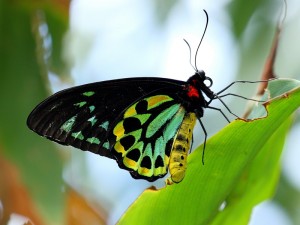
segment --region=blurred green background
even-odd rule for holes
[[[19,216],[30,219],[34,224],[97,224],[114,223],[126,208],[149,183],[141,181],[135,181],[124,171],[120,171],[115,162],[75,150],[69,151],[64,148],[39,137],[27,128],[26,119],[31,110],[41,101],[55,91],[68,86],[100,80],[132,76],[163,76],[186,80],[193,72],[188,62],[188,50],[181,38],[187,38],[194,49],[202,35],[205,18],[202,9],[207,9],[210,20],[207,33],[199,53],[198,67],[210,74],[219,89],[236,79],[258,80],[270,49],[277,21],[281,18],[279,13],[284,6],[282,1],[265,0],[249,1],[204,1],[154,0],[150,2],[143,1],[75,0],[71,2],[67,1],[1,0],[0,5],[0,214],[1,225]],[[296,0],[287,2],[287,16],[284,23],[275,66],[276,76],[299,79],[300,63],[299,65],[300,4]],[[300,224],[300,179],[295,182],[288,171],[299,171],[299,168],[289,166],[299,164],[300,157],[290,156],[286,153],[283,159],[283,171],[277,192],[271,204],[282,213],[286,224]],[[287,152],[291,152],[288,148],[295,149],[299,148],[299,116],[295,115],[295,120],[287,146]],[[205,122],[211,135],[227,123],[221,118],[215,120],[216,114],[208,112]],[[255,91],[255,86],[248,87],[242,86],[232,90],[250,97]],[[231,108],[242,114],[244,102],[233,100],[227,101]],[[216,29],[226,29],[225,33],[214,33]],[[196,146],[204,140],[195,137]],[[215,46],[220,46],[223,52],[219,53]],[[264,211],[263,217],[273,217]],[[220,60],[215,58],[215,54],[220,55]],[[251,224],[264,224],[255,221]],[[181,69],[178,64],[185,65]]]

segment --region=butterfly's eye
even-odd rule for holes
[[[206,82],[206,84],[205,85],[209,88],[213,85],[213,82],[212,79],[208,77],[206,77],[204,81],[208,81],[208,82]],[[208,83],[208,84],[207,84]]]

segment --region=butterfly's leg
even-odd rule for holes
[[[204,125],[203,124],[200,118],[198,118],[200,124],[204,133],[204,142],[203,146],[202,159],[202,163],[204,166],[204,157],[206,145],[207,137],[207,132]]]
[[[193,144],[194,142],[194,135],[192,135],[192,138],[190,147],[189,154],[191,153]]]
[[[230,122],[230,120],[228,118],[221,109],[209,106],[206,108],[208,108],[219,111],[227,121],[229,124]],[[232,114],[238,118],[240,118],[238,116],[230,112],[230,110],[226,107],[231,114]]]
[[[258,102],[266,102],[264,101],[263,101],[255,99],[249,98],[239,95],[231,93],[227,93],[227,94],[217,96],[219,97],[217,98],[222,98],[228,96],[233,96],[241,98],[247,100]]]
[[[253,81],[245,81],[241,80],[235,81],[231,83],[224,88],[215,94],[218,95],[230,88],[231,86],[237,83],[258,83],[267,82],[271,80],[273,79],[271,79],[269,80]]]

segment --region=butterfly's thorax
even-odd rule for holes
[[[185,175],[185,173],[187,165],[187,157],[190,147],[192,136],[193,131],[196,121],[196,117],[195,113],[186,113],[185,115],[182,123],[178,130],[178,131],[174,139],[171,152],[169,166],[169,171],[171,176],[171,180],[176,183],[177,183],[181,182]]]
[[[195,112],[197,117],[199,118],[203,116],[203,108],[205,108],[208,106],[208,102],[206,100],[204,96],[204,94],[210,99],[214,99],[214,94],[210,89],[204,82],[205,80],[209,80],[211,83],[211,79],[205,76],[205,73],[202,71],[197,71],[194,75],[189,78],[184,88],[185,92],[183,98],[183,104],[185,108],[186,108],[188,112]]]

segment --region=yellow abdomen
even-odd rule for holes
[[[187,165],[187,156],[190,149],[193,131],[196,121],[196,115],[193,113],[186,113],[184,117],[183,121],[174,139],[170,156],[169,169],[171,177],[171,179],[174,183],[178,183],[181,182],[185,175],[185,173]]]

